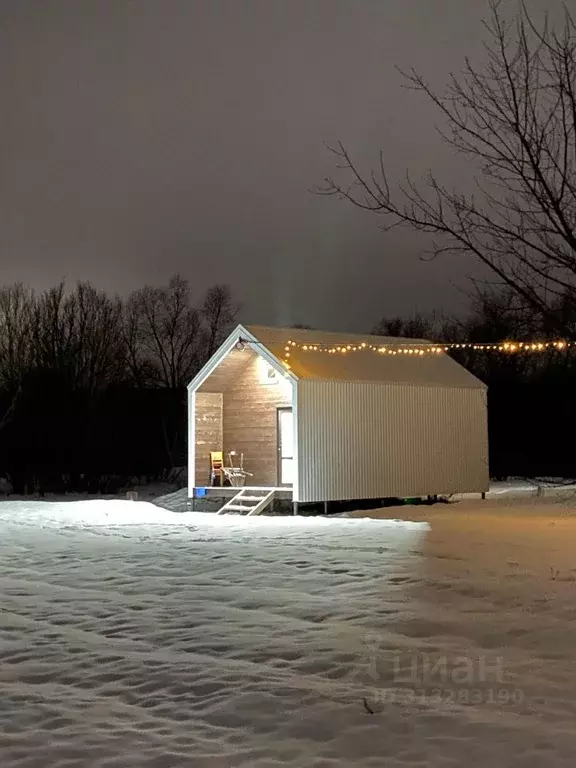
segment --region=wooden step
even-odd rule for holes
[[[262,496],[245,496],[243,491],[241,490],[227,503],[215,514],[240,513],[246,515],[258,515],[266,509],[274,498],[275,492],[273,488],[272,491],[264,492]],[[245,501],[252,503],[244,504]]]

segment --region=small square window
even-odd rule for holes
[[[278,375],[276,369],[269,364],[264,358],[260,357],[259,362],[260,381],[264,384],[278,384]]]

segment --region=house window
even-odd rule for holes
[[[278,374],[275,368],[268,364],[267,361],[262,358],[259,358],[260,374],[260,379],[263,384],[278,384]]]

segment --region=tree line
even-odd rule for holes
[[[80,281],[71,291],[62,283],[40,293],[20,284],[0,288],[0,475],[6,477],[15,492],[114,491],[131,475],[159,476],[186,464],[186,409],[185,386],[215,350],[229,331],[238,310],[228,286],[215,284],[194,304],[189,281],[175,274],[164,287],[144,286],[123,299]]]
[[[124,299],[110,295],[82,281],[69,291],[63,283],[43,292],[35,292],[21,284],[0,288],[0,473],[15,493],[73,492],[77,491],[114,493],[138,478],[184,480],[177,475],[186,464],[187,438],[186,385],[219,346],[235,321],[237,307],[228,286],[214,285],[194,303],[189,283],[177,274],[165,286],[140,288]],[[507,355],[461,349],[449,353],[488,385],[490,464],[491,476],[576,476],[571,445],[576,423],[576,356],[572,351],[519,355]],[[380,335],[454,342],[527,341],[556,339],[559,321],[568,332],[576,327],[576,304],[565,297],[554,306],[559,319],[554,323],[528,309],[515,291],[477,291],[469,312],[464,318],[417,314],[410,317],[385,317],[371,330]]]

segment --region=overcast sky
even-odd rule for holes
[[[39,0],[0,0],[0,156],[0,254],[3,284],[21,280],[41,289],[60,280],[88,279],[101,288],[124,293],[146,282],[160,284],[177,270],[190,279],[196,296],[213,282],[229,282],[242,305],[242,321],[272,324],[306,323],[330,330],[368,331],[381,316],[433,310],[460,311],[464,303],[465,275],[475,267],[451,258],[425,264],[419,258],[427,243],[409,231],[380,232],[376,219],[332,198],[319,198],[308,191],[332,170],[333,162],[322,143],[342,140],[362,163],[369,163],[383,147],[393,174],[440,169],[445,180],[458,182],[462,173],[434,133],[435,114],[420,95],[404,90],[394,66],[419,68],[441,87],[450,71],[459,69],[465,55],[481,55],[481,20],[487,6],[480,0]],[[532,0],[529,7],[543,9],[548,0]]]

